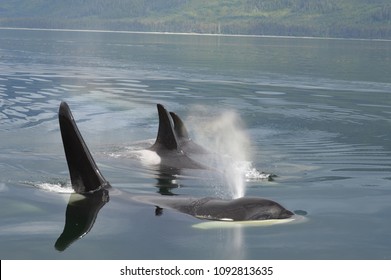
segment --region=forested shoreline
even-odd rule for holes
[[[114,0],[110,1],[98,0],[70,0],[66,1],[54,0],[50,1],[46,0],[3,0],[0,4],[0,27],[91,29],[129,31],[172,32],[257,35],[330,37],[391,39],[391,3],[387,0],[261,0],[208,0],[148,0]]]

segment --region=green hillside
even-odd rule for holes
[[[391,2],[387,0],[109,0],[1,0],[0,5],[0,26],[6,27],[62,28],[143,31],[185,32],[264,35],[307,36],[363,38],[376,38],[391,39]]]

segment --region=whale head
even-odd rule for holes
[[[274,201],[262,198],[256,197],[244,197],[236,199],[229,201],[227,201],[224,206],[220,205],[218,207],[214,208],[212,212],[214,212],[213,216],[219,220],[244,221],[266,220],[277,219],[285,219],[289,218],[294,215],[294,213],[286,209],[278,203]]]

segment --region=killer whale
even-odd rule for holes
[[[205,148],[192,140],[184,123],[180,117],[176,113],[167,111],[163,105],[157,103],[157,108],[159,119],[158,133],[155,141],[153,145],[145,150],[137,151],[140,155],[142,162],[149,166],[157,167],[161,172],[173,175],[181,174],[182,171],[195,169],[199,170],[210,171],[225,176],[227,167],[235,168],[237,162],[228,155],[220,154]],[[257,179],[266,179],[271,182],[276,175],[271,173],[260,172]]]
[[[225,200],[217,198],[175,198],[177,197],[165,198],[160,196],[148,199],[142,198],[146,202],[152,203],[158,206],[168,207],[199,218],[216,219],[229,219],[234,221],[247,220],[280,219],[289,217],[293,215],[292,211],[287,210],[276,202],[264,198],[252,197],[246,197],[230,200]],[[112,189],[111,185],[104,177],[100,171],[93,158],[79,130],[67,102],[61,102],[59,110],[59,121],[63,144],[71,180],[72,187],[76,193],[83,194],[94,192],[103,189]],[[158,138],[153,146],[154,149],[160,149],[159,145],[163,143],[172,143],[169,141],[161,141],[162,138],[166,137],[159,126]],[[164,113],[164,118],[168,118],[168,114],[162,105],[157,104],[160,109],[158,113]],[[173,129],[171,129],[172,139],[177,139]],[[186,134],[180,134],[181,137]]]
[[[100,210],[109,200],[109,196],[113,188],[101,173],[86,144],[79,130],[67,102],[61,102],[58,115],[61,134],[66,159],[69,171],[72,187],[75,193],[71,195],[66,212],[65,226],[62,233],[58,239],[55,246],[57,250],[65,250],[70,244],[90,231]],[[292,217],[294,213],[286,209],[277,202],[263,198],[255,197],[246,197],[230,200],[207,197],[202,198],[194,197],[172,197],[152,195],[141,196],[128,194],[117,189],[112,193],[123,199],[145,203],[157,207],[156,214],[161,214],[164,207],[204,220],[226,221],[251,221],[285,219]],[[73,197],[81,194],[84,198],[75,203]],[[154,148],[159,149],[161,144],[160,138]],[[186,135],[178,133],[179,137]],[[166,112],[164,117],[169,116]]]
[[[204,154],[208,153],[205,149],[192,141],[182,120],[175,113],[171,112],[169,113],[162,104],[157,104],[157,107],[159,119],[159,123],[157,136],[155,142],[148,150],[155,152],[160,158],[160,164],[163,168],[182,169],[211,169],[211,168],[191,158],[191,154]]]
[[[277,202],[263,198],[257,197],[243,197],[231,200],[212,197],[203,197],[201,198],[187,197],[146,196],[136,196],[135,199],[161,208],[171,209],[190,215],[199,219],[207,220],[231,222],[270,220],[277,220],[291,218],[294,214],[290,211],[286,209]]]
[[[79,130],[67,102],[61,102],[58,113],[61,135],[72,186],[75,193],[71,195],[66,211],[65,225],[62,233],[55,244],[56,249],[61,251],[66,249],[71,243],[88,233],[91,229],[101,208],[109,201],[109,195],[113,189],[110,184],[103,176],[95,162]],[[280,220],[287,219],[295,215],[276,202],[267,199],[255,197],[245,197],[233,200],[225,200],[217,198],[174,197],[160,196],[153,195],[149,196],[137,196],[122,192],[116,189],[113,193],[123,199],[140,202],[156,207],[156,215],[160,215],[163,208],[170,209],[204,220],[225,221],[249,221]],[[173,127],[168,114],[164,107],[158,105],[162,117],[169,126],[170,140],[164,139],[166,130],[162,129],[158,134],[157,140],[152,149],[172,151],[166,146],[160,147],[169,143],[177,150],[179,141],[184,148],[188,144],[193,148],[198,146],[193,145],[181,120],[173,112],[169,113],[175,126]],[[85,199],[75,199],[80,193]],[[187,164],[190,162],[182,161],[181,163]],[[173,138],[175,142],[170,142]]]
[[[186,153],[193,154],[199,154],[203,155],[208,154],[212,154],[211,152],[204,148],[200,145],[196,143],[191,139],[182,119],[175,113],[174,112],[170,112],[171,119],[173,120],[174,126],[174,131],[177,137],[180,146]]]

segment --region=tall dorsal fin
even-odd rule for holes
[[[183,122],[180,117],[173,112],[170,112],[171,117],[174,123],[174,129],[177,137],[180,138],[190,139],[188,132]]]
[[[59,108],[59,121],[63,144],[69,170],[72,186],[76,193],[84,193],[96,191],[104,187],[109,187],[109,184],[102,175],[99,170],[87,146],[84,141],[80,132],[75,122],[69,106],[66,102],[62,102]]]
[[[171,120],[169,114],[165,108],[161,104],[157,104],[157,108],[159,117],[159,126],[156,141],[152,147],[150,148],[153,150],[161,149],[162,147],[169,150],[174,150],[178,149],[178,143]]]

